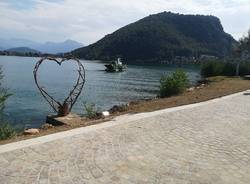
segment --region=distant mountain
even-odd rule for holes
[[[0,39],[0,49],[5,50],[12,49],[10,48],[24,47],[28,47],[28,48],[36,50],[43,53],[48,53],[53,54],[69,52],[75,49],[79,48],[83,46],[81,43],[71,40],[67,40],[63,42],[57,42],[59,43],[53,42],[40,43],[24,39],[19,39],[13,38],[11,39]]]
[[[5,51],[11,52],[23,53],[21,54],[25,53],[41,53],[39,51],[32,49],[31,49],[27,47],[17,47],[15,48],[8,49]]]
[[[10,38],[12,39],[0,39],[0,47],[1,47],[7,50],[7,49],[19,47],[26,47],[33,48],[37,47],[40,43],[31,41],[26,39]]]
[[[83,46],[81,43],[71,40],[67,40],[63,42],[54,43],[56,42],[47,42],[44,44],[42,44],[37,47],[36,46],[36,50],[38,50],[44,53],[49,53],[53,54],[62,53],[70,52],[70,51],[74,50]]]
[[[121,57],[125,60],[135,63],[142,62],[157,62],[161,60],[171,60],[177,56],[191,57],[206,54],[221,57],[230,54],[232,47],[236,42],[232,36],[224,32],[223,28],[219,19],[213,16],[193,15],[189,15],[177,14],[169,12],[164,12],[155,15],[151,15],[136,22],[128,25],[106,36],[102,39],[95,43],[86,47],[80,48],[72,52],[72,53],[78,57],[93,60],[97,59],[100,60],[112,60]]]

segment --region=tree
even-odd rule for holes
[[[2,68],[0,65],[0,116],[2,120],[2,114],[5,106],[5,102],[7,99],[11,94],[8,93],[7,89],[6,89],[2,86],[2,82],[3,76]]]
[[[246,50],[250,51],[250,30],[249,28],[248,35],[243,37],[239,40],[239,49],[242,50]]]
[[[234,53],[233,53],[235,61],[237,61],[236,70],[236,76],[239,76],[240,74],[240,66],[243,61],[248,60],[250,59],[250,30],[249,28],[248,34],[247,36],[243,36],[239,41],[239,42],[238,46],[234,49]]]
[[[249,59],[250,59],[250,30],[249,28],[248,35],[243,37],[239,40],[239,44],[235,52],[236,56],[241,58],[242,60]]]

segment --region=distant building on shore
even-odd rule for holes
[[[203,61],[214,60],[218,59],[218,57],[211,55],[201,55],[199,58],[200,61]]]

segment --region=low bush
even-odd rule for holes
[[[239,74],[242,76],[246,75],[250,75],[250,62],[244,62],[240,64],[239,70]]]
[[[235,76],[236,74],[237,63],[235,62],[231,63],[233,62],[215,61],[211,61],[203,64],[202,63],[201,70],[201,74],[203,77],[222,76]],[[239,74],[240,76],[247,75],[249,75],[250,73],[250,63],[248,62],[242,62],[240,63]]]
[[[95,104],[91,103],[91,104],[84,103],[84,109],[86,113],[86,117],[90,119],[93,119],[98,117],[99,115],[100,117],[100,110],[97,108],[96,108]]]
[[[188,77],[186,73],[184,71],[178,70],[171,75],[166,75],[161,78],[160,83],[160,97],[167,97],[178,94],[182,93],[187,87],[189,83]]]
[[[109,111],[110,113],[123,112],[127,111],[129,109],[129,105],[127,104],[122,104],[120,105],[114,105]]]
[[[0,123],[0,140],[3,140],[11,138],[15,136],[16,135],[16,131],[15,130],[10,124],[6,123]]]
[[[207,62],[203,64],[202,63],[201,71],[201,75],[204,77],[221,76],[219,75],[227,76],[231,76],[235,75],[236,71],[236,65],[229,63],[222,62],[216,61],[210,61],[212,62]]]

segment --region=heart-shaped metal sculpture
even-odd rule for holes
[[[62,58],[59,62],[57,58],[48,57],[44,57],[39,60],[36,64],[33,72],[36,85],[44,98],[58,115],[59,116],[65,116],[69,114],[69,113],[72,109],[82,91],[83,87],[85,83],[85,71],[84,67],[81,62],[77,59],[72,57]],[[45,88],[40,86],[37,79],[37,73],[41,64],[46,61],[52,61],[56,62],[59,66],[61,66],[63,62],[70,61],[70,60],[74,61],[77,63],[78,69],[78,75],[76,83],[73,87],[69,94],[62,103],[60,102],[59,102],[46,91]]]

